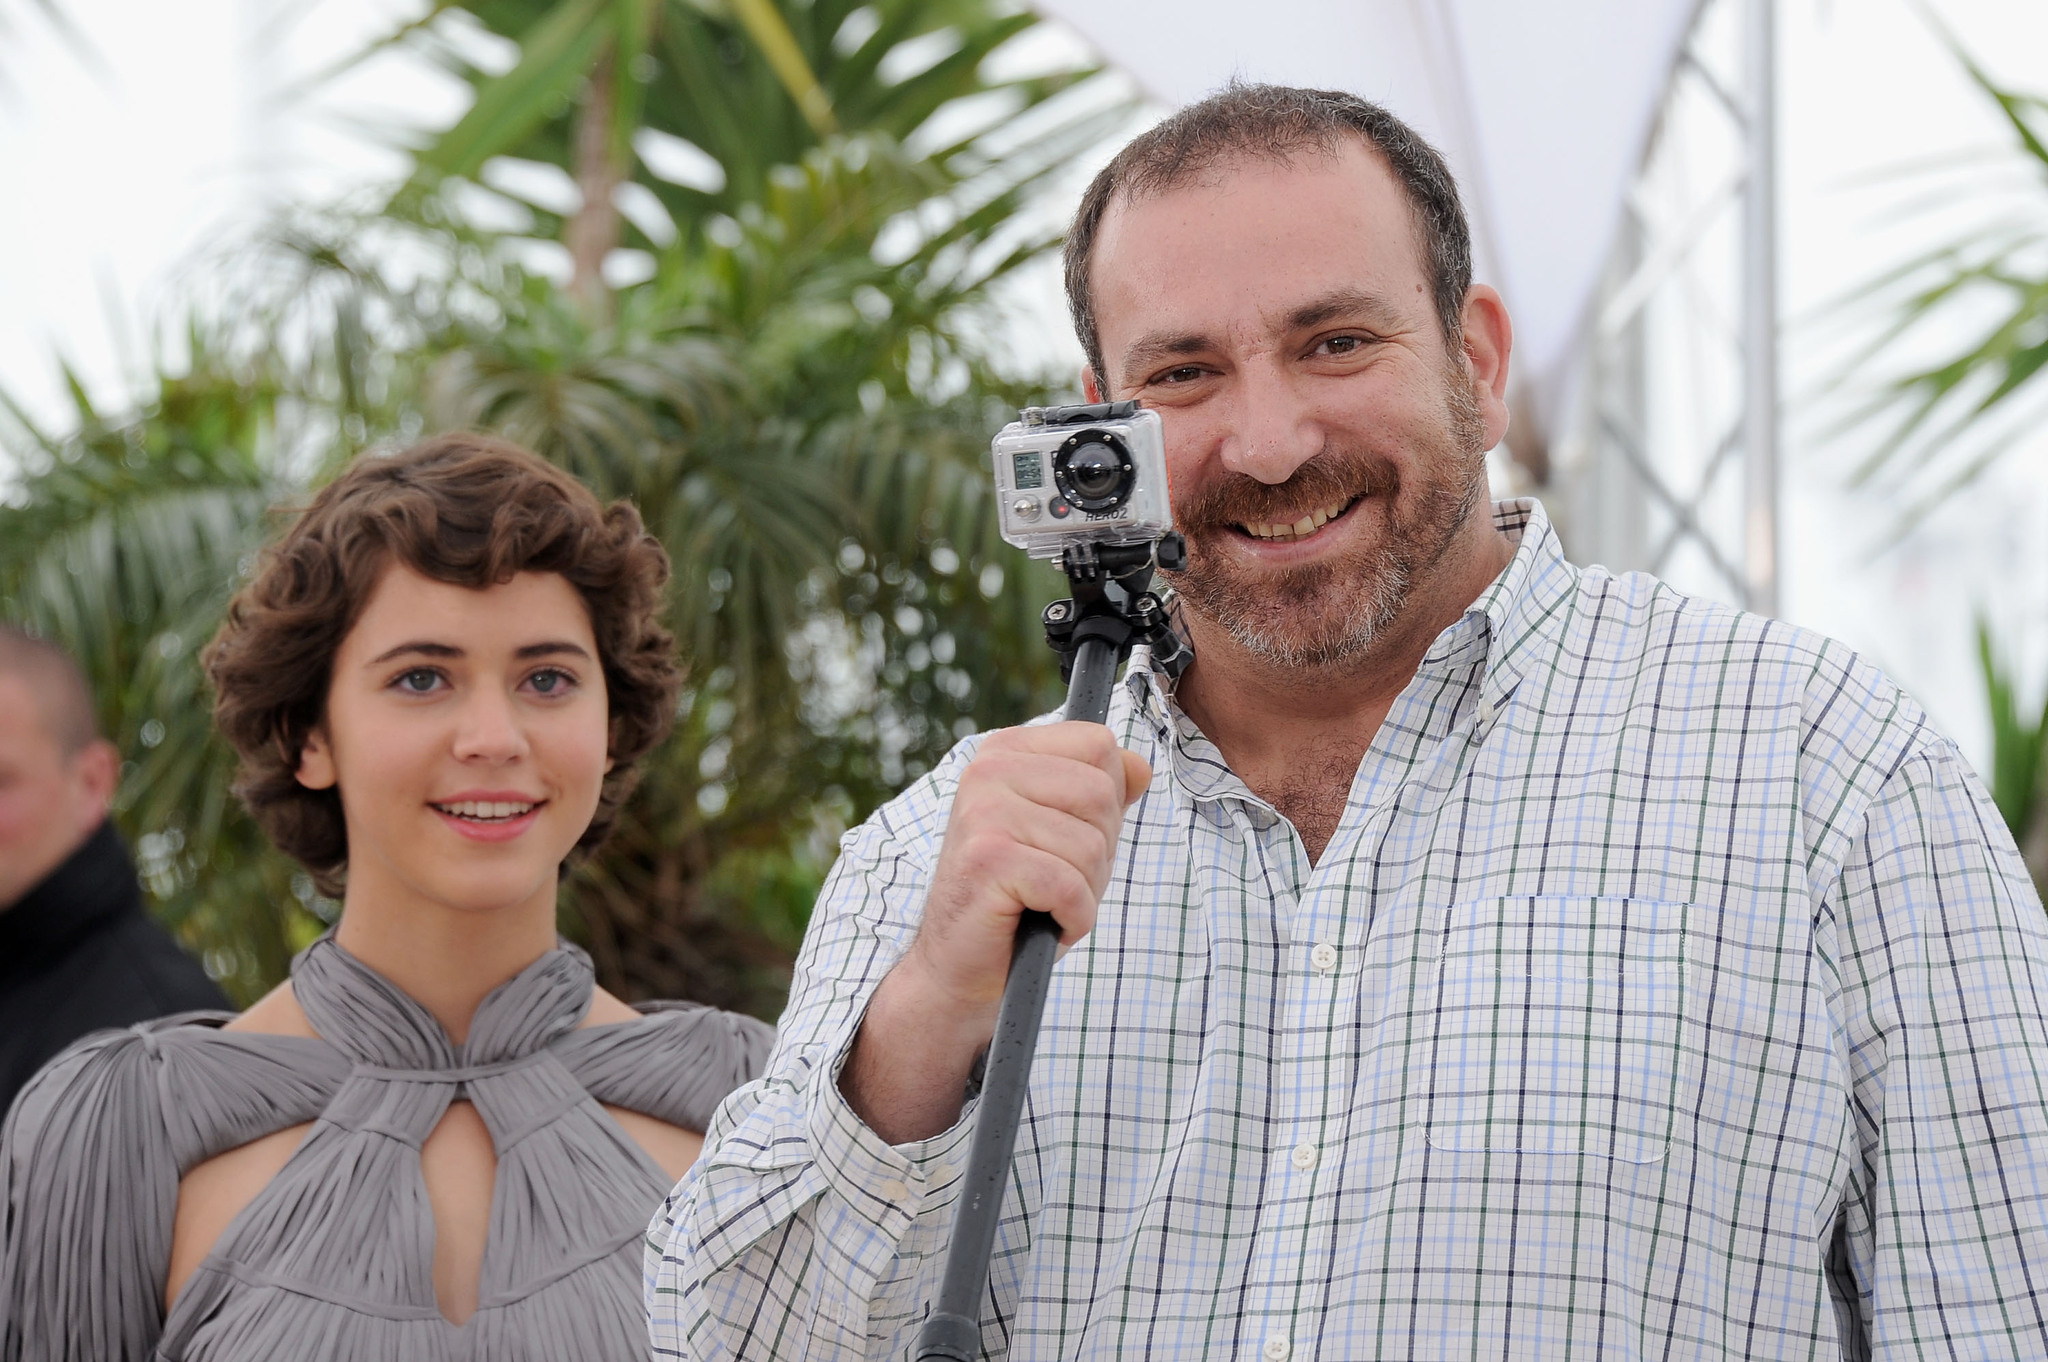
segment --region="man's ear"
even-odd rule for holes
[[[1496,290],[1486,285],[1474,285],[1467,292],[1462,313],[1462,348],[1485,425],[1487,449],[1494,448],[1505,436],[1510,422],[1506,396],[1513,331],[1504,302]]]
[[[111,742],[98,738],[74,757],[84,800],[81,814],[87,825],[83,831],[88,833],[106,819],[118,786],[121,762],[118,751]]]
[[[1099,403],[1105,400],[1093,367],[1084,363],[1081,375],[1083,391],[1087,402],[1091,404]]]
[[[338,779],[332,754],[323,730],[316,727],[307,736],[300,752],[295,774],[297,781],[307,789],[320,790],[334,788]]]

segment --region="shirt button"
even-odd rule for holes
[[[1262,1351],[1263,1357],[1270,1362],[1284,1362],[1289,1357],[1291,1350],[1290,1340],[1284,1336],[1272,1336],[1265,1341]]]
[[[1305,1142],[1296,1146],[1291,1153],[1291,1163],[1296,1170],[1306,1171],[1314,1167],[1318,1159],[1318,1148],[1312,1144]]]
[[[1338,959],[1338,950],[1328,942],[1315,944],[1310,953],[1310,960],[1314,968],[1321,973],[1328,974],[1335,969]]]
[[[881,1183],[876,1189],[877,1193],[883,1200],[891,1202],[899,1202],[908,1198],[908,1188],[903,1182],[895,1180],[888,1180]]]

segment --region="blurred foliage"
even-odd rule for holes
[[[1851,374],[1917,343],[1930,330],[1957,325],[1971,329],[1970,340],[1931,362],[1918,362],[1883,383],[1850,422],[1886,422],[1890,430],[1853,474],[1852,483],[1882,488],[1902,510],[1892,533],[1896,538],[1973,480],[2048,419],[2048,175],[2048,98],[2007,88],[1994,81],[1926,7],[1917,7],[1994,109],[2014,140],[2021,199],[2016,212],[1985,222],[1897,266],[1859,290],[1859,298],[1890,312],[1889,324],[1852,361]],[[1992,734],[1990,790],[2040,889],[2048,887],[2048,707],[2037,716],[2021,713],[2017,682],[2000,657],[1988,623],[1980,619],[1977,632],[1980,674]],[[1938,169],[1926,202],[1940,210],[1963,197],[1983,202],[1992,179],[1981,161],[1951,161]]]
[[[1988,624],[1980,619],[1977,633],[1980,671],[1992,728],[1992,764],[1989,781],[1993,800],[2020,848],[2038,888],[2048,884],[2048,696],[2037,714],[2022,714],[2015,679],[1998,655]]]
[[[1921,338],[1931,324],[1969,325],[1974,336],[1956,351],[1888,379],[1852,418],[1852,423],[1880,421],[1890,426],[1883,440],[1853,473],[1854,484],[1883,486],[1902,505],[1901,532],[1972,480],[2048,419],[2048,169],[2048,98],[2000,86],[1927,14],[2014,138],[2024,200],[2017,212],[1978,226],[1897,266],[1858,290],[1859,297],[1891,312],[1890,322],[1846,371],[1860,376],[1869,365]],[[1938,174],[1969,176],[1968,184],[1942,183],[1928,196],[1931,206],[1950,207],[1961,192],[1982,198],[1986,166],[1950,162]]]
[[[564,885],[563,927],[593,950],[603,983],[628,998],[683,995],[772,1016],[838,833],[972,730],[1016,722],[1057,702],[1056,668],[1039,638],[1037,611],[1057,582],[996,539],[984,470],[989,432],[1049,388],[1004,370],[992,286],[1053,244],[1015,223],[1029,188],[1128,116],[1123,98],[1063,99],[1090,71],[1004,79],[987,55],[1037,22],[995,0],[907,0],[857,9],[838,0],[731,0],[725,3],[506,2],[441,7],[389,40],[422,45],[479,87],[472,114],[418,148],[416,174],[374,214],[299,213],[229,263],[229,300],[205,312],[138,412],[103,414],[74,386],[74,433],[48,433],[12,413],[25,470],[0,509],[0,611],[78,649],[97,685],[106,729],[132,758],[119,812],[161,911],[244,1001],[279,978],[290,953],[336,911],[266,845],[226,793],[230,770],[194,658],[273,517],[356,454],[458,426],[502,432],[569,468],[605,497],[631,497],[675,561],[668,615],[691,673],[677,721],[607,848]],[[495,157],[552,163],[586,185],[610,174],[577,158],[576,128],[595,104],[614,130],[595,153],[657,196],[674,230],[632,228],[646,278],[592,297],[587,276],[562,286],[523,267],[536,243],[574,232],[576,219],[528,207],[515,227],[476,209]],[[686,189],[615,158],[647,129],[695,144],[722,168],[722,189]],[[474,61],[474,28],[518,41],[520,56],[492,76]],[[611,68],[630,71],[631,98],[605,86]]]
[[[18,99],[16,64],[23,52],[31,50],[23,36],[39,29],[54,35],[73,57],[90,67],[99,67],[99,56],[85,40],[57,0],[0,0],[0,108]]]
[[[261,539],[269,505],[289,492],[273,438],[281,394],[272,374],[230,365],[209,338],[194,331],[185,373],[162,381],[152,401],[139,412],[111,416],[99,410],[74,379],[67,436],[49,435],[9,405],[20,478],[0,506],[0,615],[65,644],[79,660],[94,686],[101,727],[126,758],[115,815],[135,850],[146,887],[165,920],[245,999],[280,974],[317,924],[306,915],[312,884],[272,850],[228,792],[234,759],[208,723],[210,695],[198,662],[246,556]]]

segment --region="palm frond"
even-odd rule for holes
[[[1841,369],[1835,387],[1860,387],[1865,394],[1842,419],[1837,432],[1882,422],[1883,437],[1850,474],[1854,486],[1884,485],[1905,505],[1898,528],[1908,527],[1972,481],[2007,451],[2012,440],[1991,433],[1991,419],[2011,415],[2008,432],[2048,417],[2048,385],[2041,376],[2048,363],[2048,226],[2048,143],[2048,100],[1997,85],[1940,22],[1922,10],[1980,91],[1999,109],[2038,198],[2024,217],[1975,227],[1874,277],[1857,291],[1855,304],[1888,310],[1890,319]],[[1872,382],[1868,375],[1930,323],[1951,316],[1985,317],[1969,340],[1945,357]]]

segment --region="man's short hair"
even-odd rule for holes
[[[1102,220],[1113,201],[1159,194],[1181,186],[1236,158],[1289,161],[1304,153],[1335,155],[1346,137],[1358,137],[1382,156],[1405,192],[1413,211],[1437,315],[1447,347],[1460,340],[1463,302],[1471,283],[1472,259],[1470,231],[1454,178],[1441,155],[1405,122],[1377,104],[1346,92],[1233,82],[1221,91],[1185,108],[1134,139],[1096,176],[1085,192],[1064,246],[1065,285],[1076,333],[1105,397],[1109,392],[1091,292],[1091,254]]]
[[[98,739],[98,726],[90,690],[81,669],[65,650],[14,625],[0,622],[0,676],[15,676],[24,681],[35,698],[47,729],[67,758],[74,756]]]

